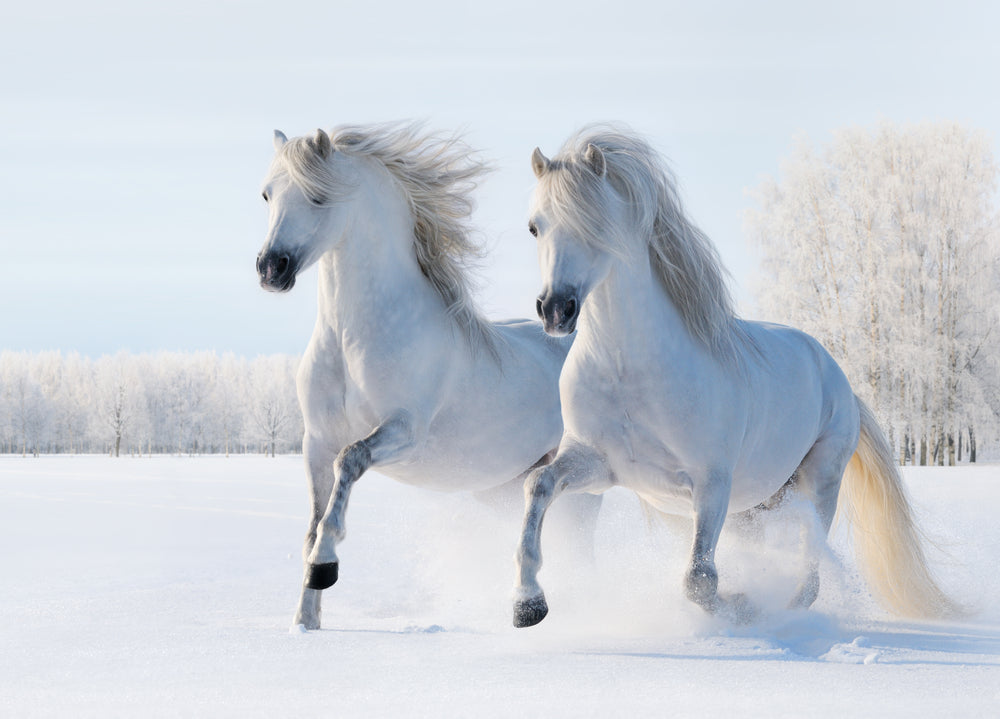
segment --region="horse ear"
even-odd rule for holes
[[[541,178],[544,173],[549,169],[550,162],[537,146],[532,153],[531,162],[532,168],[534,173],[537,178]]]
[[[328,158],[332,150],[332,146],[330,140],[329,135],[321,129],[317,129],[314,141],[315,147],[320,156],[324,159]]]
[[[287,142],[287,138],[284,133],[279,130],[275,129],[273,141],[275,150],[280,150]]]
[[[584,163],[599,177],[603,177],[606,172],[606,162],[604,154],[601,149],[593,144],[588,144],[584,154]]]

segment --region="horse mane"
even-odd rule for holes
[[[680,314],[688,331],[721,359],[734,360],[740,356],[739,347],[754,344],[736,315],[725,268],[713,243],[684,213],[675,177],[663,159],[648,142],[633,132],[608,125],[587,126],[570,137],[552,161],[549,167],[568,171],[546,174],[553,179],[547,198],[562,222],[568,223],[582,240],[624,259],[628,240],[623,228],[610,227],[607,194],[599,190],[600,179],[586,164],[584,158],[588,145],[595,145],[604,155],[607,179],[632,212],[640,234],[648,240],[652,269]]]
[[[484,348],[496,357],[499,335],[494,325],[481,315],[474,302],[471,276],[475,261],[483,256],[484,250],[473,240],[469,220],[475,204],[471,196],[479,181],[490,169],[487,164],[475,158],[472,151],[459,136],[445,136],[428,133],[420,123],[392,123],[365,127],[349,125],[335,127],[328,133],[333,150],[347,155],[369,157],[381,163],[399,184],[409,204],[414,226],[413,244],[416,258],[421,271],[443,300],[448,311],[467,338],[474,351]],[[306,193],[326,204],[331,204],[350,190],[350,181],[333,173],[318,148],[314,137],[299,137],[288,141],[282,148],[281,153],[291,177]]]

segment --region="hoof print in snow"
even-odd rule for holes
[[[513,623],[516,628],[523,628],[533,626],[541,622],[546,616],[548,612],[548,608],[544,596],[540,596],[524,600],[516,601],[514,607],[514,616]]]
[[[309,589],[320,590],[326,589],[334,585],[338,578],[338,569],[339,565],[337,562],[311,565],[310,564],[306,585]]]

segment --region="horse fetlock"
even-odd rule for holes
[[[687,598],[710,611],[714,611],[717,601],[718,577],[717,572],[713,566],[706,564],[700,564],[692,568],[687,575],[685,586]]]
[[[331,522],[328,526],[325,533],[332,538],[335,543],[340,543],[346,538],[346,528],[343,524]]]
[[[818,596],[820,584],[819,572],[816,570],[812,570],[799,587],[797,592],[790,603],[790,608],[806,609],[814,603]]]
[[[315,530],[311,530],[305,537],[303,545],[303,552],[302,554],[303,560],[308,561],[309,556],[311,555],[316,545],[317,535]]]
[[[324,527],[315,541],[311,551],[306,557],[306,564],[313,565],[336,563],[338,559],[336,552],[336,544],[343,539],[343,531],[340,531],[338,540],[338,532],[331,528]]]

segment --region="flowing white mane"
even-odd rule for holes
[[[471,265],[484,254],[481,247],[472,240],[468,221],[475,204],[470,195],[489,168],[474,157],[471,149],[457,136],[444,137],[424,132],[420,124],[391,124],[367,127],[339,126],[329,132],[333,150],[348,155],[370,157],[380,162],[398,182],[408,200],[414,227],[414,251],[422,272],[444,301],[450,313],[467,337],[473,349],[484,348],[496,355],[498,337],[495,327],[479,313],[474,303],[470,278]],[[293,181],[309,196],[321,204],[332,204],[350,190],[350,180],[337,176],[317,148],[313,137],[299,137],[288,141],[278,153]]]
[[[545,173],[547,197],[560,221],[571,227],[580,239],[622,257],[626,254],[627,229],[609,224],[608,196],[600,189],[600,179],[585,164],[583,159],[588,145],[594,145],[603,152],[608,180],[633,212],[633,219],[640,236],[647,238],[653,268],[682,317],[689,332],[722,358],[732,359],[738,355],[738,345],[752,345],[735,314],[724,268],[714,245],[684,214],[674,176],[661,158],[647,142],[633,133],[607,126],[590,126],[571,136],[551,162],[550,168],[565,171]]]

